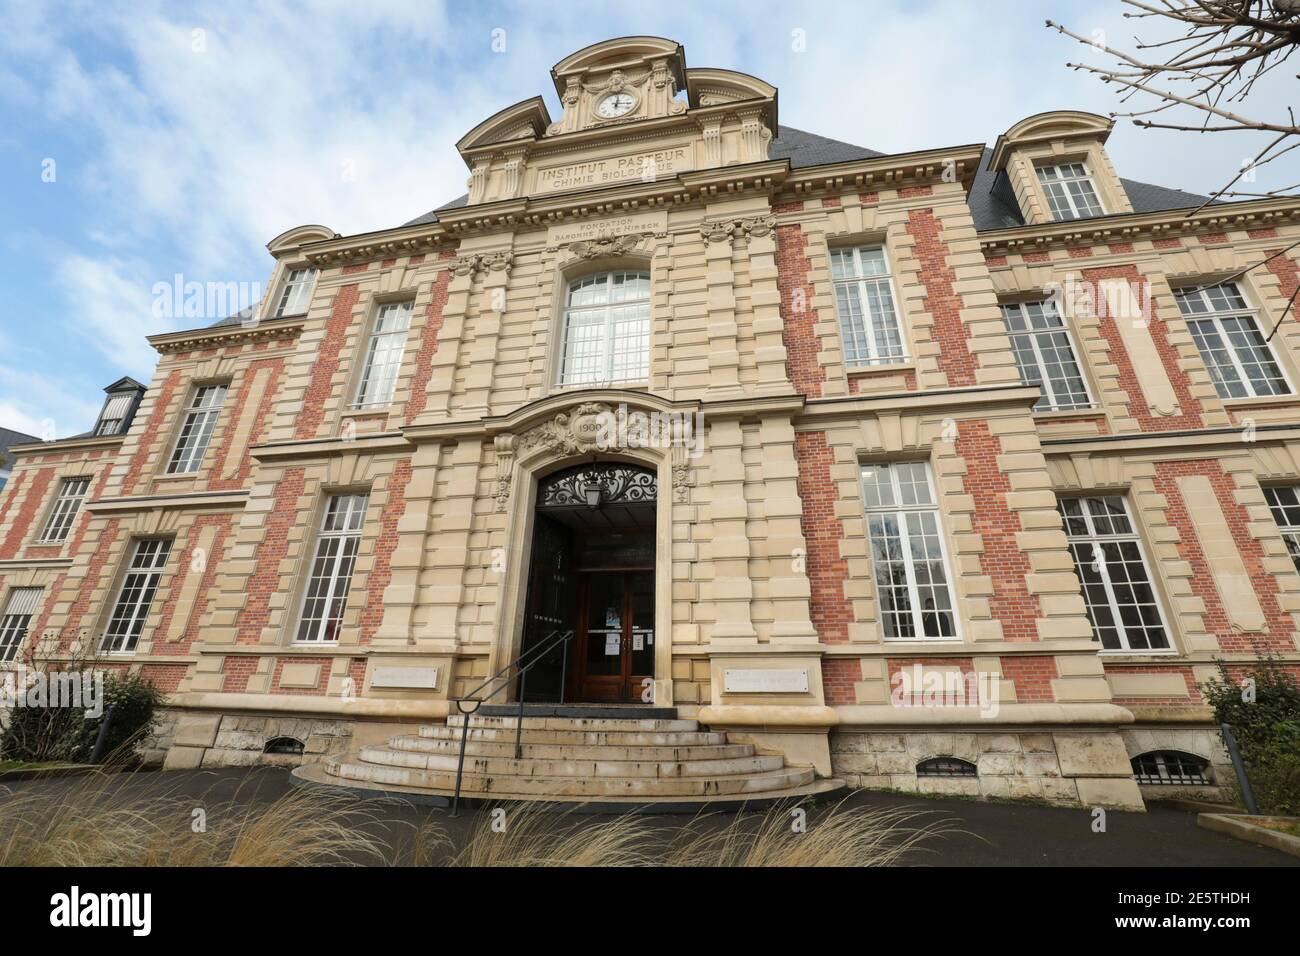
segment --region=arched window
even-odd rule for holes
[[[919,762],[916,767],[917,777],[977,777],[977,768],[975,764],[959,758],[951,757],[935,757]]]
[[[584,277],[569,283],[564,320],[560,378],[561,385],[590,385],[646,379],[649,371],[650,291],[649,273],[641,271],[613,271]]]
[[[1206,773],[1208,761],[1194,755],[1177,751],[1152,751],[1132,758],[1131,764],[1137,783],[1151,785],[1206,785],[1210,782]]]
[[[271,755],[287,755],[300,756],[304,754],[305,748],[304,742],[294,737],[284,736],[269,739],[264,747],[264,753]]]

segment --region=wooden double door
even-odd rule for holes
[[[585,569],[577,573],[577,600],[576,667],[573,671],[575,698],[580,700],[652,703],[655,646],[654,613],[654,574],[652,569]]]

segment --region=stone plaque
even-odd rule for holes
[[[420,689],[436,689],[440,669],[436,667],[376,666],[373,671],[371,681],[371,688]]]
[[[583,189],[638,181],[651,182],[692,168],[690,147],[681,145],[616,157],[542,167],[537,170],[534,193]]]
[[[724,669],[724,693],[807,693],[809,689],[808,672],[805,668],[753,668],[749,669]]]
[[[667,212],[661,211],[586,220],[548,227],[547,245],[554,248],[575,242],[649,233],[660,234],[667,231]]]

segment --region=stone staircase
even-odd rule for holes
[[[782,755],[757,754],[752,744],[730,743],[725,733],[702,731],[696,721],[680,719],[669,708],[527,705],[523,719],[520,758],[515,757],[517,706],[485,706],[469,719],[461,799],[492,802],[527,801],[639,806],[647,809],[692,811],[706,804],[746,805],[823,796],[843,788],[841,780],[817,780],[812,769],[787,766]],[[453,794],[464,718],[454,713],[445,724],[420,726],[416,733],[393,736],[386,745],[362,747],[359,752],[296,768],[295,783],[338,786],[365,795],[386,794],[425,798],[419,802],[442,803]]]

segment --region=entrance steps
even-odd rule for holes
[[[787,766],[783,756],[757,753],[753,744],[728,742],[726,734],[700,730],[697,721],[678,719],[673,709],[608,706],[527,705],[519,728],[518,706],[483,707],[469,718],[454,713],[445,724],[421,726],[416,732],[393,736],[386,745],[362,747],[358,752],[295,769],[295,784],[336,786],[367,796],[399,796],[425,803],[445,804],[454,792],[462,737],[467,727],[461,795],[468,802],[542,801],[583,807],[661,812],[690,811],[716,806],[735,807],[822,796],[844,788],[839,780],[817,780],[811,768]],[[516,756],[515,741],[518,729],[521,755]]]

